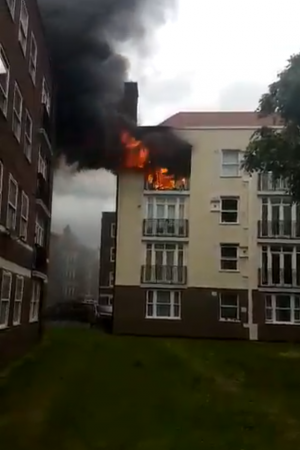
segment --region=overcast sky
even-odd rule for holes
[[[289,56],[300,51],[299,21],[300,13],[300,0],[289,0],[284,3],[278,0],[178,0],[177,17],[157,31],[153,39],[152,54],[142,61],[135,53],[134,49],[120,48],[129,56],[131,63],[131,78],[139,82],[139,115],[141,124],[157,124],[178,111],[197,110],[255,110],[260,96],[284,66]],[[115,187],[114,176],[104,171],[83,173],[72,175],[71,169],[68,174],[58,175],[56,182],[60,189],[60,195],[55,194],[53,204],[53,229],[59,232],[68,222],[84,242],[94,247],[99,246],[101,214],[103,210],[114,210]]]

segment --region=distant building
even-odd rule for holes
[[[40,313],[46,298],[49,242],[52,195],[53,128],[52,123],[52,85],[50,64],[40,16],[37,1],[2,0],[0,10],[0,243],[0,362],[1,366],[10,360],[23,354],[41,336]]]
[[[53,233],[51,234],[50,249],[49,280],[49,297],[48,306],[57,302],[75,300],[87,298],[93,299],[97,299],[98,295],[98,251],[84,246],[72,231],[68,225],[61,235]]]
[[[101,227],[100,261],[99,282],[99,303],[105,305],[111,305],[113,301],[115,269],[115,257],[116,251],[115,247],[116,229],[116,212],[103,212],[102,216]]]

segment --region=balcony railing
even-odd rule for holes
[[[36,197],[37,199],[42,201],[47,208],[51,207],[50,206],[51,194],[47,181],[46,181],[41,173],[38,173],[37,178],[37,186]]]
[[[182,191],[189,191],[190,187],[190,180],[185,178],[183,179],[179,179],[173,182],[169,183],[162,183],[160,184],[154,180],[153,181],[145,180],[144,189],[144,190],[149,191],[177,191],[175,192]]]
[[[165,284],[169,285],[171,284],[178,285],[182,285],[186,284],[187,280],[187,266],[155,265],[145,265],[147,266],[142,266],[141,281],[146,284]]]
[[[275,238],[290,239],[300,239],[300,222],[295,221],[277,220],[271,221],[258,221],[258,238],[272,238],[277,239]]]
[[[264,287],[273,287],[300,288],[300,271],[293,269],[264,268],[266,269],[259,269],[258,274],[258,282],[259,286]]]
[[[283,179],[279,179],[275,181],[271,173],[260,173],[258,176],[258,191],[287,191],[288,189],[288,185],[287,181]]]
[[[35,271],[43,273],[47,273],[47,266],[48,268],[47,257],[48,257],[46,248],[37,244],[35,244],[34,252],[33,265],[32,269]]]
[[[144,219],[143,224],[143,235],[149,237],[153,236],[154,237],[173,237],[184,238],[188,237],[188,220],[184,219]]]

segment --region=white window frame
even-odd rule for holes
[[[32,146],[33,126],[33,122],[30,114],[28,110],[26,108],[25,114],[24,133],[24,153],[29,162],[31,162],[32,158]],[[30,126],[30,132],[28,135],[26,127],[27,120],[29,120]]]
[[[16,4],[16,0],[6,0],[7,6],[10,12],[12,18],[14,21],[15,14]]]
[[[116,258],[115,259],[116,255],[116,249],[114,246],[110,248],[110,262],[113,263],[114,263]]]
[[[220,321],[229,322],[240,322],[240,303],[238,294],[232,293],[220,293],[219,296],[219,319]],[[223,316],[223,310],[225,309],[236,309],[237,314],[237,318],[236,319],[228,318]],[[228,301],[226,303],[226,296],[228,295],[237,297],[236,298],[236,304],[232,303],[231,305]]]
[[[112,306],[113,304],[113,295],[107,294],[100,294],[100,299],[108,299],[107,300],[105,303],[101,302],[101,300],[100,301],[100,304],[103,305],[108,306]]]
[[[21,141],[22,125],[23,102],[23,98],[19,87],[16,81],[14,87],[13,107],[12,128],[13,132],[15,136],[19,143]],[[16,92],[20,97],[20,111],[17,111],[15,105],[16,101]]]
[[[222,149],[221,152],[221,177],[228,178],[237,178],[241,176],[241,151],[238,149]],[[225,157],[226,153],[228,156],[229,152],[233,154],[237,154],[237,163],[229,163],[225,161]],[[225,166],[228,167],[232,166],[233,167],[237,167],[237,169],[236,174],[229,174],[223,171]]]
[[[109,279],[108,286],[110,287],[114,287],[114,273],[115,272],[111,271],[109,273]]]
[[[11,174],[9,174],[9,184],[8,191],[7,208],[6,225],[7,229],[12,230],[16,230],[17,220],[18,197],[19,191],[19,187],[17,182]],[[10,200],[11,183],[15,185],[16,189],[15,205]],[[10,207],[14,212],[14,217],[12,227],[9,226],[9,213]]]
[[[239,245],[234,243],[221,243],[220,246],[220,271],[225,272],[239,272]],[[223,257],[222,254],[222,248],[225,248],[228,247],[236,248],[236,257]],[[222,267],[222,261],[236,261],[236,269],[227,269]]]
[[[170,316],[163,316],[157,315],[157,306],[159,305],[158,292],[162,291],[167,292],[164,290],[157,289],[159,290],[146,290],[146,313],[145,315],[147,319],[177,320],[181,320],[181,291],[171,290],[166,291],[170,294]],[[177,306],[179,310],[179,314],[175,316],[175,306]],[[150,305],[152,308],[152,314],[149,314]]]
[[[7,328],[9,320],[10,304],[11,300],[12,282],[12,273],[7,271],[2,270],[2,275],[1,287],[0,296],[0,318],[1,316],[1,310],[3,306],[4,303],[6,303],[6,312],[5,323],[1,324],[0,322],[0,329]],[[4,282],[3,284],[4,277],[8,277],[9,279],[9,298],[3,297],[3,288]]]
[[[41,282],[34,280],[32,282],[32,289],[30,306],[29,317],[29,322],[37,322],[39,319],[39,308],[41,297],[42,287]]]
[[[28,230],[29,210],[30,204],[29,200],[29,196],[23,191],[22,192],[21,197],[21,201],[20,220],[20,225],[19,234],[22,239],[22,240],[27,241],[28,234]],[[23,207],[25,203],[26,201],[26,206],[25,204],[26,210],[24,215],[23,211]],[[22,224],[24,224],[24,230],[22,230]],[[20,232],[25,231],[24,235]]]
[[[42,87],[42,101],[41,99],[42,104],[44,104],[47,111],[50,116],[51,104],[50,92],[45,78],[44,76],[43,80]]]
[[[38,164],[38,173],[40,173],[47,182],[47,172],[48,166],[47,168],[47,163],[46,159],[42,156],[41,147],[41,145],[39,149]]]
[[[295,303],[296,297],[300,301],[300,294],[280,293],[281,294],[265,294],[265,323],[268,324],[292,325],[300,325],[300,302],[298,308],[295,307]],[[286,309],[290,310],[291,314],[291,321],[276,321],[276,309]],[[290,308],[277,308],[276,301],[277,297],[281,296],[290,296]],[[272,315],[272,319],[267,319],[267,310],[270,310]],[[299,320],[295,318],[295,311],[299,311]],[[271,306],[267,306],[269,299]]]
[[[167,265],[167,253],[172,251],[174,255],[173,266],[182,267],[186,265],[186,246],[181,243],[156,242],[154,243],[147,243],[145,246],[145,255],[144,260],[146,265],[157,266],[156,252],[163,252],[162,259],[162,264],[163,266]],[[150,256],[151,264],[147,264],[147,252],[151,252]],[[182,264],[179,264],[180,260],[179,255],[182,251]],[[159,247],[164,246],[164,249]]]
[[[0,159],[0,220],[2,216],[2,207],[3,189],[4,171],[4,167],[2,162]]]
[[[297,285],[296,281],[297,275],[296,277],[297,265],[297,256],[299,252],[297,246],[292,244],[278,244],[274,242],[274,244],[269,244],[261,246],[260,257],[260,265],[262,272],[267,269],[268,279],[268,283],[266,284],[272,285],[272,254],[279,254],[279,268],[281,276],[283,275],[285,267],[284,266],[284,255],[289,254],[291,255],[291,263],[292,261],[291,268],[292,272],[293,284]],[[267,254],[267,267],[264,267],[264,261],[263,254]],[[292,247],[292,253],[286,249],[289,248]],[[274,251],[274,247],[278,247],[278,250]],[[284,286],[282,278],[280,284]],[[290,286],[289,284],[285,286]]]
[[[16,276],[15,295],[14,302],[13,321],[13,325],[16,326],[16,325],[20,325],[22,316],[22,306],[24,290],[24,277],[19,275]],[[21,292],[20,298],[17,298],[18,290],[18,283],[21,283],[20,293]],[[16,318],[16,314],[18,314],[17,319]]]
[[[116,225],[115,223],[111,223],[110,232],[111,238],[115,238],[116,236]]]
[[[33,83],[35,86],[36,82],[37,66],[38,50],[37,43],[34,35],[32,31],[31,33],[30,44],[29,67],[29,73]],[[35,55],[33,52],[33,48],[35,48]]]
[[[221,197],[221,203],[220,220],[220,224],[236,225],[239,224],[239,197],[229,196],[228,197],[224,196],[225,197]],[[237,205],[236,210],[228,210],[224,209],[223,201],[224,202],[227,200],[236,201],[237,203]],[[223,220],[223,212],[224,214],[228,213],[232,214],[236,214],[236,221],[229,221]]]
[[[0,85],[1,94],[3,97],[3,104],[0,108],[1,109],[4,116],[7,117],[8,107],[9,90],[10,78],[10,67],[8,59],[2,45],[0,43],[0,57],[3,64],[7,72],[6,87],[4,88]]]
[[[45,242],[45,228],[43,224],[41,224],[39,219],[37,216],[35,223],[35,243],[43,247]]]
[[[19,22],[19,26],[18,39],[23,52],[24,56],[26,56],[27,44],[28,39],[29,19],[29,15],[27,7],[25,0],[21,0],[20,11]]]
[[[145,208],[145,219],[184,219],[186,216],[186,206],[185,197],[175,196],[166,196],[160,195],[158,196],[152,196],[146,197]],[[174,215],[169,215],[171,205]],[[161,218],[161,214],[158,214],[159,208],[163,213]]]

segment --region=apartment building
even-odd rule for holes
[[[22,354],[37,340],[41,333],[40,314],[47,290],[47,269],[52,193],[52,104],[52,86],[50,65],[37,3],[35,0],[2,0],[0,19],[0,366],[9,360]]]
[[[262,125],[279,127],[275,119],[260,119],[253,112],[194,112],[177,114],[164,122],[193,145],[190,177],[185,179],[183,185],[174,183],[168,187],[151,184],[142,172],[123,171],[118,177],[115,292],[114,303],[114,332],[119,333],[261,340],[300,340],[300,205],[292,205],[283,181],[274,184],[271,174],[256,174],[251,177],[240,169],[240,164],[246,147],[253,132]]]
[[[113,302],[114,287],[115,265],[116,249],[115,245],[116,227],[116,212],[102,212],[101,229],[100,259],[99,280],[99,304],[106,306],[111,306]]]

